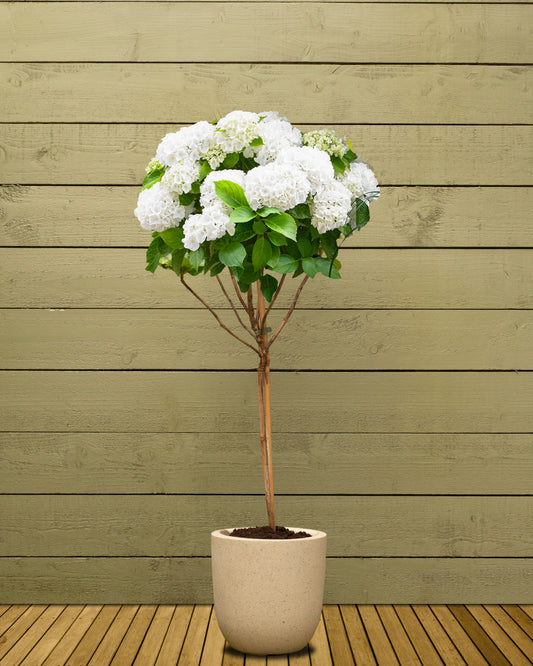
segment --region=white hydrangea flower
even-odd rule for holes
[[[257,146],[255,160],[261,165],[265,165],[275,160],[281,150],[294,146],[302,146],[302,133],[284,118],[280,117],[274,112],[266,112],[259,115],[266,117],[259,123],[259,134],[264,144],[258,147]]]
[[[285,211],[305,201],[311,190],[311,185],[304,172],[292,165],[279,164],[275,162],[261,166],[255,167],[246,174],[244,187],[245,195],[251,207],[255,210],[263,206],[274,207],[281,211]]]
[[[276,162],[282,164],[286,164],[298,168],[305,173],[312,187],[311,194],[315,193],[319,187],[328,183],[334,179],[334,170],[330,158],[328,154],[316,148],[307,146],[299,147],[294,146],[282,149],[279,153]]]
[[[214,240],[223,236],[227,233],[233,235],[235,231],[235,225],[230,222],[229,216],[224,210],[222,205],[214,204],[205,208],[201,214],[191,215],[185,222],[183,226],[184,233],[184,237],[183,241],[184,247],[190,250],[197,250],[202,243],[207,240]]]
[[[151,231],[156,231],[160,232],[166,229],[179,226],[179,224],[189,212],[191,208],[182,206],[174,200],[170,191],[159,182],[157,182],[151,187],[140,192],[136,208],[134,214],[140,222],[142,228]]]
[[[190,126],[181,128],[178,132],[168,133],[162,140],[157,149],[155,158],[164,166],[172,166],[179,161],[198,160],[202,154],[207,152],[215,143],[215,127],[210,123],[206,121],[200,121]]]
[[[311,224],[316,227],[319,233],[324,233],[329,230],[339,228],[348,222],[348,214],[351,209],[351,204],[352,196],[350,190],[337,180],[332,180],[327,184],[320,187],[317,192],[310,207],[311,216]]]
[[[199,163],[191,160],[180,160],[167,170],[163,176],[162,182],[172,193],[181,194],[185,192],[189,192],[193,183],[199,178],[200,172],[200,167]]]
[[[197,250],[201,244],[205,241],[207,233],[206,232],[204,219],[202,214],[195,214],[188,217],[183,226],[184,236],[183,241],[184,247],[192,251]]]
[[[259,115],[255,113],[242,111],[233,111],[218,121],[215,133],[216,145],[227,153],[239,152],[245,148],[251,141],[259,136]]]
[[[225,170],[213,171],[208,174],[200,186],[200,203],[203,208],[207,207],[216,202],[219,202],[225,206],[229,212],[231,209],[227,204],[223,204],[222,200],[216,195],[215,188],[215,182],[222,180],[228,180],[237,184],[243,187],[245,180],[245,174],[243,171],[235,169],[227,169]]]
[[[358,159],[350,164],[350,168],[337,178],[350,190],[354,198],[360,197],[370,201],[379,197],[379,187],[378,182],[374,174],[367,164],[363,162]],[[373,193],[370,197],[368,193]]]

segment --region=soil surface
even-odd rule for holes
[[[277,526],[274,532],[270,526],[266,525],[264,526],[260,526],[234,529],[229,535],[237,537],[267,539],[295,539],[311,537],[311,535],[303,531],[295,532],[285,527]]]

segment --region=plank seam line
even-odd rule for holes
[[[533,431],[420,431],[355,431],[329,431],[273,431],[275,435],[284,434],[297,435],[295,434],[311,435],[315,434],[320,435],[348,435],[352,434],[359,435],[373,434],[378,435],[467,435],[471,436],[486,435],[504,435],[512,437],[522,435],[533,435]],[[33,434],[66,434],[70,435],[81,434],[99,435],[104,434],[116,434],[129,435],[138,434],[145,435],[164,434],[181,435],[190,434],[194,435],[207,434],[221,434],[210,431],[203,431],[199,430],[193,431],[154,431],[150,430],[142,431],[126,431],[122,430],[118,431],[72,430],[63,431],[59,430],[39,430],[35,431],[31,430],[0,430],[1,433],[6,434],[26,435]],[[253,434],[258,434],[254,431],[231,431],[229,434],[233,435],[242,434],[248,435]]]
[[[263,497],[264,493],[228,493],[224,492],[216,493],[132,493],[125,492],[103,493],[90,493],[86,492],[78,493],[56,492],[50,493],[18,492],[16,493],[0,493],[0,497],[189,497],[193,498],[212,497]],[[527,493],[408,493],[286,493],[276,492],[276,497],[318,497],[322,499],[328,497],[418,497],[426,499],[430,497],[455,497],[460,498],[469,497],[478,498],[497,497],[511,499],[533,498],[533,494]]]
[[[456,67],[498,67],[502,68],[515,67],[530,67],[533,62],[527,61],[514,61],[508,62],[471,60],[471,61],[380,61],[339,61],[263,60],[250,61],[238,60],[116,60],[30,60],[26,59],[18,60],[0,60],[0,64],[27,65],[35,66],[44,65],[129,65],[133,66],[142,65],[247,65],[289,67],[324,67],[328,66],[349,68],[350,67],[433,67],[437,66]],[[527,3],[510,3],[519,7]],[[378,3],[381,4],[411,4],[410,3]],[[477,7],[477,3],[455,3],[473,5]],[[301,124],[312,124],[301,121]],[[441,3],[426,3],[430,5]],[[425,3],[412,3],[416,4],[427,4]],[[479,3],[483,5],[487,3]]]
[[[342,308],[324,308],[302,307],[297,311],[348,312],[395,312],[399,311],[404,312],[426,312],[430,311],[441,312],[524,312],[533,311],[533,308],[526,307],[522,308],[515,307],[497,308],[435,308],[408,308],[390,307],[370,308],[366,307]],[[199,312],[204,312],[203,308],[181,307],[170,308],[168,307],[152,308],[144,307],[131,307],[109,306],[100,307],[88,306],[89,307],[57,305],[52,306],[8,306],[0,308],[0,311],[92,311],[144,311],[149,310],[155,312],[166,310],[179,312],[187,310],[196,310]],[[214,309],[218,311],[231,311],[231,308],[215,307]],[[282,309],[274,307],[273,312]]]
[[[210,560],[212,555],[95,555],[0,555],[0,561],[5,560]],[[328,555],[327,560],[508,560],[533,561],[533,555]]]
[[[292,371],[286,368],[272,368],[272,372],[281,375],[309,374],[313,373],[320,374],[346,374],[357,375],[362,373],[369,374],[389,373],[400,374],[418,374],[425,373],[454,374],[463,373],[492,374],[513,373],[520,374],[533,372],[532,368],[450,368],[446,369],[434,368],[358,368],[350,371],[344,368],[330,369],[299,368]],[[48,372],[59,373],[63,372],[92,373],[126,373],[137,372],[141,373],[154,372],[161,374],[203,373],[208,372],[219,374],[234,374],[239,373],[248,374],[257,372],[257,368],[189,368],[185,369],[179,368],[172,369],[166,368],[0,368],[0,372]]]

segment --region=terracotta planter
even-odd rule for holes
[[[295,531],[305,531],[312,535],[308,538],[284,540],[252,539],[228,536],[232,528],[214,531],[211,535],[211,554],[215,611],[222,633],[233,648],[242,652],[261,655],[297,652],[306,646],[316,630],[322,609],[326,559],[326,533],[314,530],[291,527]]]

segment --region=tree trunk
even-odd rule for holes
[[[265,493],[269,526],[275,531],[276,526],[275,517],[273,479],[271,435],[271,409],[270,386],[270,356],[268,348],[268,335],[265,331],[266,324],[263,320],[265,312],[265,304],[263,295],[260,288],[260,284],[258,280],[257,287],[258,296],[257,319],[260,328],[258,338],[260,354],[260,361],[258,367],[258,393],[260,424],[260,433]]]

